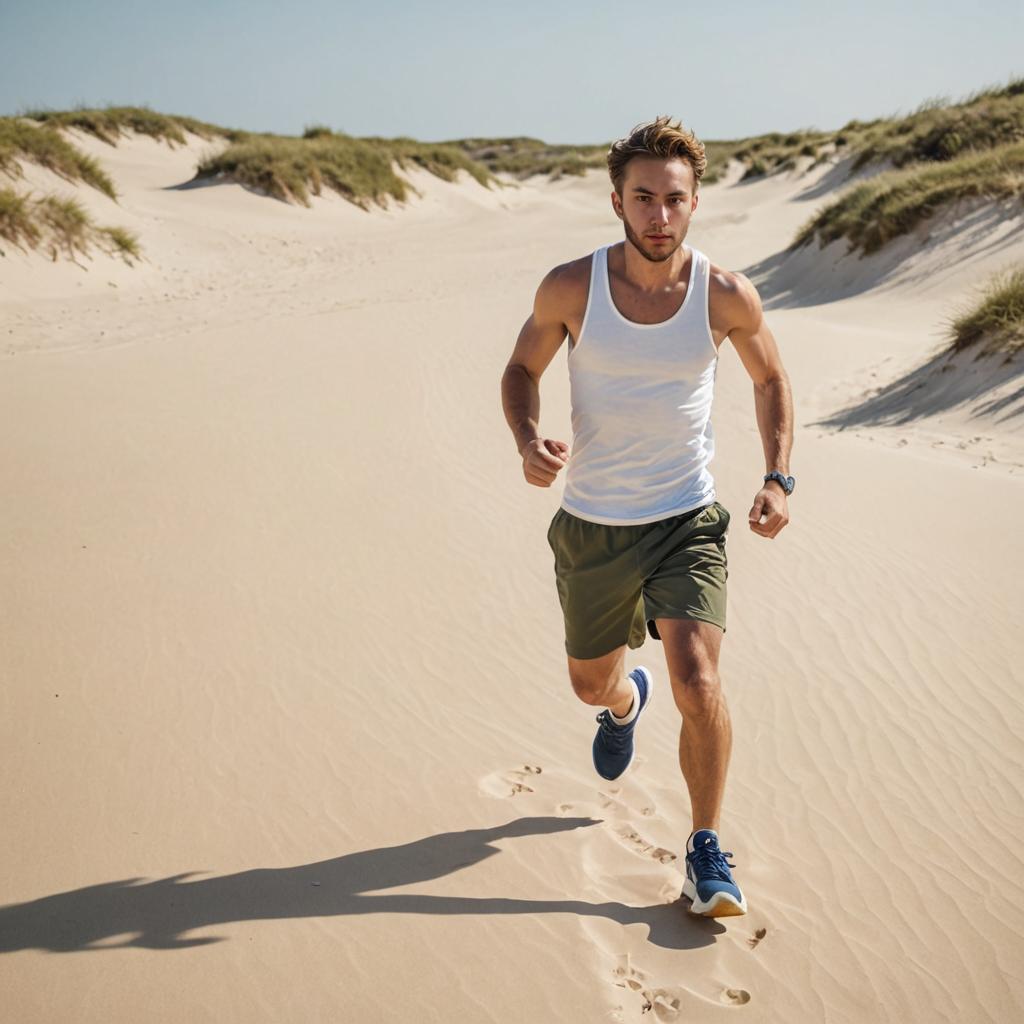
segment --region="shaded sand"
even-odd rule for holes
[[[827,192],[830,169],[705,188],[689,239],[719,263],[758,280],[795,390],[793,523],[771,544],[742,526],[763,467],[749,380],[730,345],[723,346],[715,409],[719,498],[731,510],[729,631],[721,666],[736,731],[722,830],[752,911],[725,924],[689,918],[679,895],[689,806],[676,764],[677,712],[663,699],[642,727],[635,767],[615,785],[600,782],[589,763],[594,713],[573,698],[565,674],[560,615],[544,533],[562,490],[527,487],[500,407],[499,378],[544,270],[619,237],[603,175],[496,191],[414,175],[423,195],[405,207],[365,213],[330,195],[301,210],[229,185],[182,189],[205,142],[174,151],[142,137],[113,150],[85,137],[124,193],[120,204],[89,194],[98,218],[139,231],[147,262],[133,269],[102,255],[77,267],[11,251],[0,262],[0,471],[3,477],[2,714],[0,981],[6,1021],[706,1021],[737,1013],[754,1021],[1012,1021],[1024,1014],[1022,881],[1021,560],[1016,521],[1024,484],[1019,404],[984,409],[990,390],[958,402],[929,383],[939,320],[990,272],[1024,252],[1020,224],[1001,224],[996,246],[937,236],[905,251],[896,284],[873,264],[829,252],[775,258]],[[541,386],[544,433],[571,442],[565,355],[558,354]],[[661,644],[651,641],[627,660],[648,665],[667,688]],[[927,387],[899,397],[899,380],[917,372]],[[1007,389],[1013,368],[983,370]]]

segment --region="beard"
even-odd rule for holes
[[[640,253],[644,258],[651,262],[664,262],[672,257],[682,244],[682,239],[671,248],[657,251],[652,251],[645,246],[644,239],[633,231],[628,222],[623,218],[626,237]]]

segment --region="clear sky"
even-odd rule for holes
[[[527,0],[502,3],[462,0],[415,3],[408,0],[306,0],[293,6],[278,0],[89,0],[0,0],[0,114],[15,114],[32,107],[147,105],[161,112],[189,115],[228,127],[296,134],[316,122],[357,135],[406,135],[431,141],[469,136],[531,135],[556,143],[603,143],[623,135],[636,123],[667,112],[705,139],[722,139],[809,127],[836,129],[848,121],[909,112],[929,97],[962,98],[971,91],[1024,74],[1024,4],[1019,0],[980,0],[975,4],[905,0],[871,0],[834,6],[823,0],[713,3]]]

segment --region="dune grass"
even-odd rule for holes
[[[541,174],[555,180],[564,175],[581,175],[592,169],[606,170],[610,142],[598,145],[574,145],[552,144],[530,137],[470,138],[453,140],[469,155],[495,173],[504,172],[520,178]],[[775,132],[756,137],[738,140],[704,140],[707,165],[701,184],[708,185],[720,181],[731,159],[741,160],[746,166],[743,177],[750,178],[795,166],[797,155],[819,158],[819,148],[830,141],[832,133],[809,130],[791,133]]]
[[[948,331],[952,349],[956,351],[977,348],[979,355],[1004,354],[1009,359],[1024,349],[1024,263],[1008,268],[992,277],[973,306],[966,308],[950,321]]]
[[[114,184],[95,159],[81,152],[52,127],[35,125],[14,117],[0,117],[0,172],[12,178],[21,177],[21,172],[17,160],[21,159],[44,167],[71,182],[82,181],[116,200],[117,196]]]
[[[581,176],[590,168],[605,169],[608,145],[575,145],[549,144],[532,137],[521,136],[498,138],[466,138],[454,140],[451,144],[458,146],[473,160],[481,164],[494,173],[506,173],[521,179],[536,175],[546,175],[554,181],[564,175]]]
[[[955,103],[944,97],[929,99],[908,115],[879,118],[869,121],[851,120],[837,131],[822,131],[810,128],[788,133],[775,132],[739,140],[705,140],[708,167],[702,182],[709,185],[719,180],[731,159],[744,163],[743,181],[797,167],[800,156],[812,158],[809,168],[838,155],[851,158],[846,171],[851,176],[866,166],[887,161],[897,168],[923,162],[940,163],[954,160],[972,152],[992,150],[1024,138],[1024,77],[1011,78],[1006,84],[984,88]]]
[[[186,131],[207,139],[224,138],[229,142],[224,152],[201,161],[195,176],[196,180],[221,175],[280,199],[309,205],[309,197],[330,188],[364,209],[373,203],[385,204],[389,196],[403,202],[409,195],[409,185],[395,173],[394,167],[419,166],[443,180],[452,181],[462,169],[487,188],[497,180],[490,171],[452,143],[423,143],[410,138],[355,138],[321,124],[307,125],[301,138],[228,129],[189,117],[162,114],[145,107],[110,107],[104,109],[81,107],[71,111],[27,110],[17,117],[0,117],[0,172],[16,178],[18,157],[47,166],[71,181],[82,180],[116,199],[116,189],[96,160],[82,153],[60,133],[60,129],[79,129],[115,147],[128,130],[173,144],[186,144]]]
[[[485,166],[473,159],[458,147],[449,143],[428,143],[405,137],[388,139],[380,137],[364,137],[359,140],[377,148],[402,168],[411,163],[424,169],[445,181],[454,181],[459,170],[463,170],[485,187],[490,187],[496,180]]]
[[[947,97],[937,97],[925,101],[913,112],[905,117],[880,120],[861,126],[855,121],[846,127],[857,129],[852,172],[868,164],[888,160],[897,168],[916,162],[944,162],[956,159],[972,151],[989,150],[1024,139],[1024,77],[1009,80],[1006,85],[977,91],[958,103],[951,103]]]
[[[103,109],[82,107],[72,111],[28,110],[21,116],[39,121],[36,125],[17,118],[0,118],[0,172],[16,174],[16,156],[47,165],[70,180],[83,180],[116,199],[114,186],[96,162],[62,138],[57,128],[78,128],[114,146],[126,129],[181,144],[189,131],[206,139],[225,138],[229,146],[200,163],[194,180],[223,176],[282,200],[310,205],[310,196],[331,189],[362,208],[408,198],[409,186],[394,170],[416,165],[449,182],[462,170],[486,187],[501,183],[496,174],[503,172],[522,178],[541,173],[553,179],[605,168],[608,145],[555,145],[530,137],[468,138],[432,143],[406,138],[354,137],[321,124],[306,125],[302,137],[236,131],[188,117],[161,114],[147,107],[110,107]],[[801,130],[732,140],[706,140],[707,169],[701,183],[715,184],[733,159],[743,163],[742,181],[799,167],[801,159],[813,166],[840,153],[850,156],[848,172],[885,160],[895,168],[854,189],[800,230],[794,248],[816,236],[824,242],[845,234],[855,247],[869,253],[912,227],[945,203],[969,194],[1000,198],[1020,194],[1020,143],[1024,136],[1024,77],[979,91],[954,105],[943,99],[928,100],[909,116],[850,121],[838,131]]]
[[[74,128],[86,132],[111,145],[115,145],[128,129],[174,145],[187,143],[186,131],[208,140],[223,137],[233,140],[245,137],[250,133],[225,128],[185,116],[161,114],[146,107],[119,107],[111,106],[103,109],[82,107],[69,111],[59,111],[48,109],[33,109],[23,112],[21,116],[55,128]]]
[[[1024,141],[940,163],[912,165],[901,170],[888,171],[855,186],[817,213],[800,229],[788,248],[793,251],[817,238],[820,248],[835,239],[846,238],[849,243],[848,252],[859,251],[865,255],[878,251],[888,242],[913,230],[917,225],[958,200],[970,197],[983,197],[993,200],[1024,199]]]
[[[77,200],[49,195],[37,199],[8,187],[0,188],[0,235],[23,250],[43,248],[55,262],[62,254],[74,262],[78,254],[87,255],[91,244],[110,254],[121,256],[130,266],[133,259],[141,259],[141,251],[137,237],[123,228],[97,225]]]
[[[0,236],[22,248],[33,247],[37,244],[41,236],[41,231],[34,216],[30,197],[26,194],[19,194],[11,187],[0,188]]]
[[[410,164],[421,167],[446,181],[453,181],[459,170],[464,170],[486,187],[493,179],[493,175],[454,145],[422,143],[412,139],[357,138],[314,125],[303,138],[266,135],[251,136],[202,161],[197,169],[195,180],[222,176],[280,199],[310,205],[310,193],[319,197],[327,187],[365,210],[372,204],[385,205],[389,196],[402,202],[408,198],[409,185],[394,172],[394,163],[403,168]]]

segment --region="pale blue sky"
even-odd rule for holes
[[[909,112],[930,96],[959,99],[974,90],[1024,74],[1024,4],[1019,0],[980,0],[976,5],[872,0],[833,8],[822,0],[709,4],[518,0],[514,3],[367,1],[357,3],[310,0],[291,7],[277,0],[179,0],[175,3],[146,0],[0,0],[0,114],[14,114],[32,106],[148,105],[161,112],[191,115],[223,126],[297,134],[314,121],[357,135],[409,135],[423,140],[527,134],[553,142],[603,143],[626,133],[635,123],[666,112],[680,118],[702,138],[721,139],[806,127],[837,128],[847,121]]]

